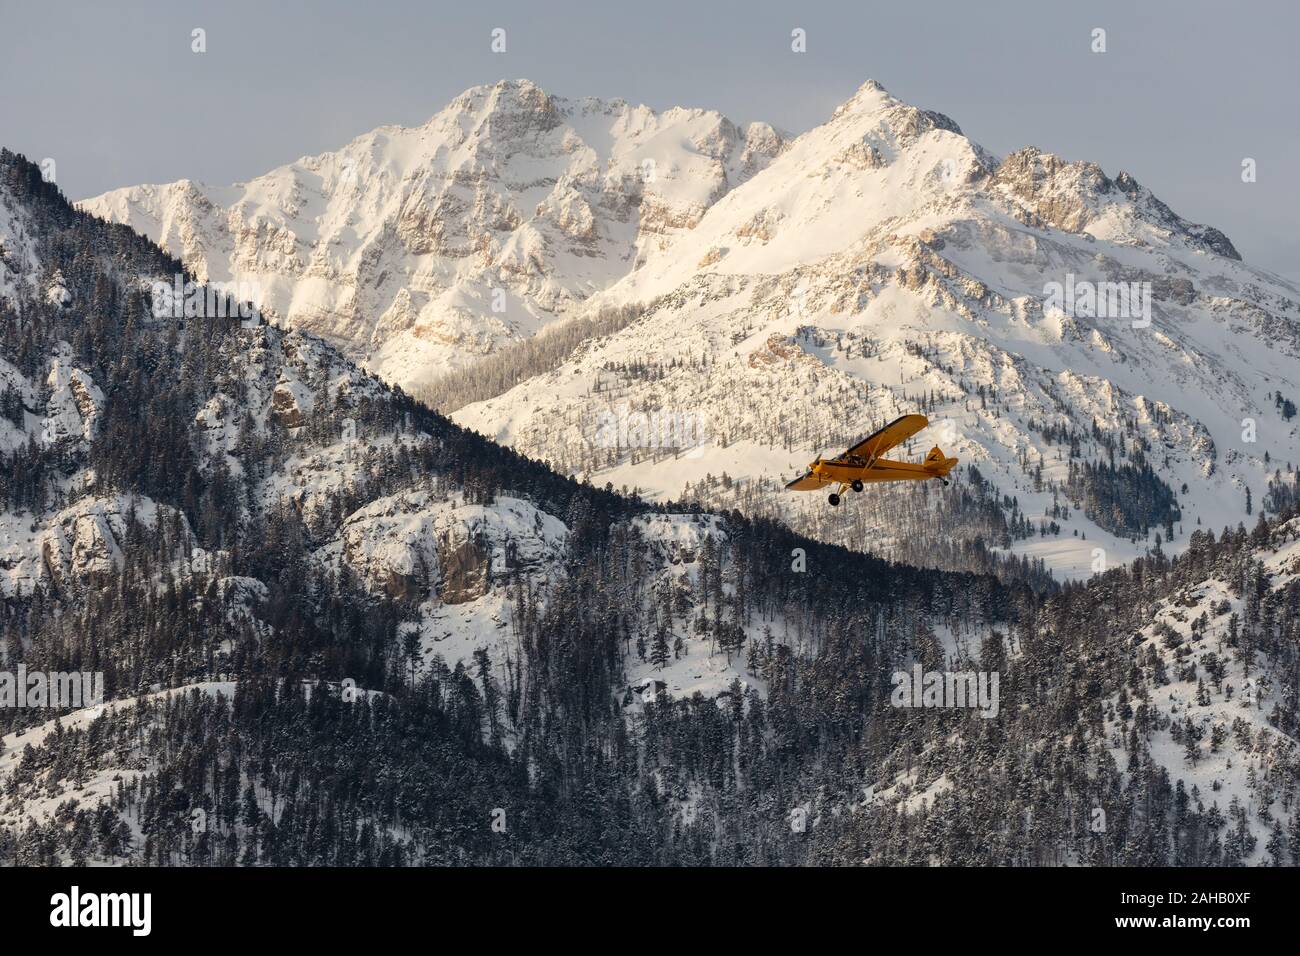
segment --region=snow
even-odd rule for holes
[[[39,775],[35,786],[11,795],[0,806],[0,827],[19,830],[30,819],[42,824],[49,820],[60,806],[69,801],[79,808],[91,808],[110,800],[119,783],[129,786],[136,777],[158,769],[146,762],[134,750],[104,755],[108,765],[86,776],[78,785],[69,778],[52,779],[48,770]],[[105,702],[101,705],[70,711],[43,723],[7,734],[0,738],[0,782],[17,768],[27,747],[40,748],[59,726],[65,731],[85,731],[102,716],[124,718],[139,705],[157,703],[183,695],[198,694],[214,698],[220,696],[232,702],[238,682],[222,680],[197,682]],[[123,815],[138,846],[144,838],[137,818]],[[357,696],[373,700],[380,692],[357,688]],[[303,689],[309,700],[317,682],[303,681]],[[262,809],[270,810],[270,802],[267,796]]]
[[[745,651],[728,654],[720,650],[711,636],[698,634],[688,623],[696,618],[691,612],[685,620],[675,619],[668,640],[670,649],[680,637],[684,653],[673,657],[661,667],[641,658],[630,647],[625,655],[627,686],[633,696],[625,711],[629,716],[639,715],[659,691],[673,698],[688,698],[698,692],[722,705],[734,682],[739,682],[743,694],[751,688],[765,697],[767,684],[750,670],[747,650],[751,641],[762,644],[770,630],[775,644],[794,645],[795,641],[781,614],[765,620],[756,618],[742,626],[745,634]],[[658,586],[679,582],[699,586],[699,560],[706,538],[721,546],[728,538],[724,522],[716,515],[666,514],[638,517],[630,522],[652,564],[654,586],[648,589],[648,600],[653,600]],[[723,593],[735,594],[724,565]],[[656,680],[665,686],[656,689]]]
[[[306,157],[243,184],[216,188],[185,181],[115,190],[80,204],[97,215],[130,225],[180,257],[203,279],[255,283],[257,303],[281,323],[328,337],[388,379],[409,387],[518,337],[532,335],[656,254],[673,235],[690,228],[720,195],[758,170],[783,145],[780,136],[760,123],[740,130],[714,111],[673,109],[662,113],[616,101],[565,101],[521,79],[469,89],[420,128],[384,127],[362,136],[337,151]]]
[[[1194,766],[1185,760],[1185,745],[1174,741],[1168,727],[1155,731],[1151,744],[1152,759],[1168,769],[1172,782],[1182,781],[1190,794],[1194,786],[1207,809],[1216,803],[1226,818],[1234,798],[1247,810],[1248,827],[1258,840],[1253,854],[1246,859],[1247,865],[1262,863],[1269,830],[1261,816],[1265,811],[1286,823],[1290,815],[1274,787],[1252,788],[1250,778],[1266,781],[1295,758],[1295,742],[1272,726],[1267,716],[1281,698],[1281,691],[1272,680],[1261,683],[1261,676],[1277,672],[1262,653],[1249,675],[1224,642],[1230,616],[1243,613],[1243,599],[1234,597],[1223,579],[1211,577],[1175,600],[1164,602],[1156,611],[1152,623],[1140,631],[1141,649],[1153,646],[1165,664],[1171,683],[1150,688],[1149,705],[1165,718],[1185,722],[1189,717],[1200,731],[1199,756]],[[1293,581],[1300,572],[1300,531],[1294,521],[1280,530],[1273,544],[1262,557],[1273,589]],[[1217,724],[1233,736],[1245,731],[1253,742],[1248,746],[1226,742],[1218,753],[1211,752],[1210,732]],[[1197,680],[1178,680],[1178,669],[1194,662],[1209,691],[1209,703],[1197,703]],[[1157,631],[1158,626],[1170,627],[1190,649],[1191,654],[1180,661]],[[1215,689],[1204,666],[1206,654],[1214,654],[1225,667],[1221,691]],[[1127,754],[1116,734],[1110,749],[1121,769],[1127,765]],[[1116,697],[1107,701],[1107,733],[1114,733]],[[1210,621],[1202,634],[1194,635],[1190,624],[1204,614]]]

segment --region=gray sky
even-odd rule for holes
[[[1000,155],[1030,143],[1072,159],[1096,160],[1111,176],[1125,168],[1183,216],[1223,228],[1251,263],[1300,279],[1300,135],[1296,38],[1300,31],[1300,5],[1287,1],[1046,3],[1042,0],[785,2],[481,2],[234,0],[217,3],[0,0],[0,143],[36,159],[54,158],[60,187],[75,200],[123,185],[189,178],[217,184],[243,180],[303,155],[325,151],[381,124],[419,125],[468,86],[523,76],[560,95],[618,97],[660,108],[676,105],[716,108],[740,123],[760,118],[797,133],[818,124],[869,77],[905,101],[951,115],[967,135]],[[490,30],[507,29],[507,53],[490,52]],[[807,53],[790,52],[790,31],[807,30]],[[191,29],[206,29],[207,53],[191,53]],[[1091,53],[1091,30],[1106,29],[1107,53]],[[1257,160],[1258,182],[1241,183],[1244,157]]]

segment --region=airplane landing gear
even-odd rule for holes
[[[859,479],[854,479],[851,484],[852,490],[855,492],[859,492],[863,491],[864,486],[862,481]]]
[[[831,506],[834,507],[838,506],[840,503],[840,495],[836,493],[831,493],[828,499]]]

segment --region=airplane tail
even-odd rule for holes
[[[938,476],[946,476],[954,466],[958,463],[958,459],[954,457],[950,458],[943,453],[937,445],[931,449],[924,460],[926,470]]]

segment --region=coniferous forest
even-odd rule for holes
[[[355,866],[512,865],[1293,865],[1300,862],[1300,526],[1294,490],[1278,480],[1250,528],[1198,529],[1176,560],[1155,547],[1137,561],[1076,584],[983,558],[984,573],[898,563],[803,537],[775,521],[690,503],[656,504],[573,480],[469,431],[360,370],[324,341],[262,321],[155,314],[149,288],[186,270],[138,234],[73,209],[32,163],[6,150],[0,157],[0,206],[15,226],[5,265],[24,280],[0,308],[0,517],[5,538],[0,646],[6,670],[103,673],[104,704],[53,717],[45,710],[0,707],[0,862],[23,865],[88,864]],[[1125,534],[1180,520],[1176,503],[1147,467],[1075,468],[1070,491]],[[998,673],[998,711],[896,707],[890,675],[914,667]],[[492,639],[465,643],[457,613]],[[967,474],[968,513],[986,496]]]

